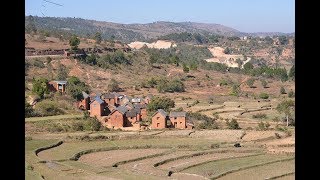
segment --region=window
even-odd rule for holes
[[[174,117],[174,120],[178,119],[176,118],[178,117]]]
[[[182,122],[179,123],[182,124]]]
[[[159,127],[160,126],[160,122],[159,124],[158,122],[156,127]]]
[[[160,117],[157,117],[157,119],[158,121]]]

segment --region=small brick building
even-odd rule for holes
[[[154,129],[162,129],[167,127],[166,125],[167,117],[167,113],[162,109],[158,109],[158,111],[153,114],[152,117],[152,123],[151,128]]]
[[[186,112],[170,112],[169,118],[171,123],[171,126],[169,127],[172,127],[180,129],[186,129]]]
[[[90,108],[90,97],[86,92],[82,92],[83,98],[80,102],[79,100],[78,107],[80,109],[85,110],[89,110]]]
[[[146,119],[147,117],[147,109],[146,104],[134,104],[134,108],[141,110],[140,111],[141,117],[142,119]]]
[[[107,107],[105,102],[98,96],[96,96],[90,103],[90,117],[94,117],[95,116],[100,117],[105,115],[105,108]]]
[[[125,126],[128,127],[133,126],[134,123],[141,121],[141,114],[140,109],[134,108],[126,112],[126,115],[127,121],[125,121]]]
[[[107,123],[108,123],[109,126],[117,128],[122,127],[124,127],[126,124],[126,113],[128,110],[127,108],[123,106],[119,106],[110,113],[110,116]]]
[[[65,93],[66,91],[66,87],[67,81],[51,81],[47,84],[49,85],[49,90],[54,92],[58,91],[62,93]]]

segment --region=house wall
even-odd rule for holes
[[[79,100],[78,108],[85,110],[89,110],[90,108],[90,103],[89,105],[90,100],[89,97],[84,99],[80,101]]]
[[[115,105],[115,99],[104,99],[105,102],[109,105]]]
[[[55,92],[58,90],[58,87],[56,82],[50,82],[48,83],[49,87],[49,90]]]
[[[172,127],[179,129],[186,129],[186,121],[185,117],[176,117],[176,120],[175,117],[170,117],[170,119]],[[176,122],[176,126],[175,124]]]
[[[166,128],[166,117],[163,117],[160,113],[156,113],[152,118],[152,129],[161,129]]]
[[[114,113],[110,115],[109,124],[110,126],[119,127],[124,127],[124,122],[125,118],[124,115],[122,115],[119,111],[115,111]]]
[[[90,117],[94,117],[95,116],[100,117],[103,113],[103,104],[99,104],[97,101],[93,101],[90,105]]]

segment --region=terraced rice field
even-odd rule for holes
[[[206,177],[217,178],[221,176],[243,168],[247,168],[272,162],[285,159],[292,158],[294,157],[292,157],[284,155],[273,155],[266,154],[262,155],[245,157],[242,157],[211,162],[201,165],[189,168],[182,171],[186,173],[195,174]]]
[[[123,132],[119,132],[118,137],[113,140],[107,139],[91,139],[83,140],[66,138],[61,145],[40,151],[36,156],[35,151],[36,149],[49,146],[57,143],[60,139],[38,139],[42,136],[37,135],[37,139],[34,139],[26,141],[26,171],[26,179],[40,179],[42,175],[46,179],[86,179],[84,180],[93,179],[144,179],[148,180],[169,179],[183,179],[183,180],[216,178],[223,179],[260,179],[272,177],[280,177],[276,179],[294,179],[294,155],[278,154],[268,154],[268,148],[274,148],[291,143],[292,146],[283,148],[293,148],[294,144],[294,137],[278,139],[271,139],[263,140],[267,137],[274,136],[274,131],[266,132],[247,131],[244,136],[244,130],[184,130],[179,130],[175,131],[156,131],[143,134],[130,134],[137,137],[123,136]],[[233,146],[235,142],[240,142],[242,146],[238,148]],[[100,135],[92,133],[89,137],[95,137]],[[252,141],[259,140],[259,137],[263,139],[254,143]],[[263,143],[269,147],[262,146]],[[244,140],[239,138],[243,136]],[[116,131],[113,135],[117,135]]]
[[[280,176],[287,173],[295,172],[295,163],[296,162],[294,160],[279,162],[274,163],[265,165],[252,168],[243,170],[229,174],[218,179],[224,180],[243,179],[251,180],[260,179],[264,179],[273,177]]]

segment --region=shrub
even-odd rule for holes
[[[35,60],[34,58],[33,65],[33,66],[41,68],[44,68],[45,67],[44,63],[40,60],[36,58]]]
[[[262,113],[260,113],[252,115],[253,118],[266,119],[267,117],[267,115]]]
[[[46,56],[46,61],[48,65],[52,60],[52,58],[48,56],[47,58]]]
[[[236,96],[240,96],[239,95],[241,91],[240,86],[236,84],[234,84],[231,89],[230,95]]]
[[[50,132],[62,132],[64,130],[62,126],[57,124],[53,124],[53,125],[48,127],[47,130]]]
[[[33,92],[39,96],[41,100],[44,96],[44,94],[48,94],[49,92],[48,84],[48,80],[44,78],[41,78],[37,79],[33,79],[32,85],[33,83],[32,92]]]
[[[267,88],[267,86],[268,84],[266,80],[262,79],[261,80],[261,86],[262,84],[263,88]]]
[[[280,90],[280,94],[286,94],[285,88],[283,87],[281,87]]]
[[[169,98],[165,97],[154,97],[150,100],[152,101],[147,105],[147,108],[148,112],[154,112],[158,110],[159,109],[165,109],[163,110],[168,111],[172,108],[175,107],[175,102]]]
[[[259,97],[262,99],[268,99],[269,97],[270,96],[266,93],[260,93]]]
[[[72,122],[71,128],[72,130],[77,131],[83,131],[84,129],[84,127],[83,122],[74,122],[73,124]]]
[[[295,95],[293,91],[291,89],[288,94],[289,99],[290,98],[295,97]]]
[[[270,124],[267,122],[265,123],[261,121],[258,125],[258,128],[256,129],[264,131],[269,129],[268,128],[270,127]]]
[[[60,110],[62,109],[59,109],[57,104],[53,102],[49,101],[40,101],[42,102],[38,102],[35,107],[35,110],[40,113],[41,116],[48,116],[59,115],[64,114],[64,111]]]
[[[183,64],[183,72],[188,73],[189,71],[189,69],[186,64]]]
[[[256,79],[251,78],[247,80],[246,83],[250,88],[253,88],[254,86],[253,87],[255,80]]]
[[[74,76],[70,76],[72,77],[68,78],[68,85],[66,89],[68,94],[70,94],[72,98],[73,98],[78,101],[82,99],[83,99],[82,91],[86,92],[87,94],[89,91],[89,86],[88,86],[83,82],[80,81],[79,78],[78,78]]]
[[[115,79],[111,79],[111,80],[107,87],[108,91],[112,92],[113,91],[120,91],[121,90],[119,86],[119,84]]]
[[[92,131],[99,131],[101,128],[101,123],[95,118],[90,118],[89,121],[88,126],[89,124],[89,129]]]
[[[226,120],[226,123],[229,129],[241,129],[238,123],[235,119],[232,119],[229,123],[229,120]]]

